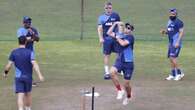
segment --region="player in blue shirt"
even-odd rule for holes
[[[4,77],[7,77],[9,70],[10,72],[11,66],[13,63],[15,66],[15,86],[14,84],[15,90],[16,95],[17,93],[17,98],[18,110],[24,110],[24,106],[25,108],[25,110],[31,110],[31,105],[32,101],[31,98],[32,80],[32,68],[34,67],[37,72],[36,72],[40,79],[40,81],[44,81],[44,78],[39,70],[39,68],[35,62],[34,53],[30,50],[25,48],[26,41],[26,37],[20,37],[18,38],[19,42],[19,48],[13,50],[10,55],[8,63],[5,68],[4,71]]]
[[[104,7],[105,11],[105,13],[103,13],[103,14],[99,16],[98,21],[98,29],[97,29],[98,31],[99,41],[101,45],[103,44],[104,63],[104,71],[105,69],[104,79],[110,79],[109,68],[109,58],[111,53],[113,52],[117,52],[118,48],[117,50],[116,40],[111,37],[110,38],[108,34],[107,33],[108,29],[112,26],[114,22],[120,21],[120,15],[119,17],[118,13],[112,11],[112,3],[110,2],[106,2]],[[117,30],[116,26],[115,29],[113,29],[114,32],[118,31]]]
[[[161,32],[163,34],[167,34],[168,36],[169,41],[168,46],[168,58],[170,59],[171,67],[171,74],[165,79],[168,80],[177,80],[175,81],[181,80],[184,76],[184,75],[181,71],[178,64],[177,59],[178,55],[179,57],[180,50],[182,46],[182,38],[184,35],[184,25],[182,21],[178,18],[177,10],[174,8],[173,8],[169,10],[169,20],[167,25],[167,29],[162,29]]]
[[[23,36],[27,38],[27,41],[26,48],[30,50],[35,54],[34,45],[35,40],[37,42],[40,40],[39,35],[39,34],[38,30],[31,25],[32,23],[32,19],[30,17],[26,16],[24,16],[23,19],[23,26],[18,29],[17,32],[17,37],[20,38],[18,37],[23,37]],[[34,82],[33,81],[33,86],[37,86],[38,85]]]
[[[121,100],[126,90],[126,96],[127,96],[123,101],[123,105],[127,105],[129,103],[131,96],[131,90],[130,81],[133,73],[134,67],[133,47],[134,45],[134,37],[132,34],[132,30],[133,32],[134,28],[131,24],[127,23],[125,24],[121,22],[115,22],[112,26],[108,31],[107,33],[112,37],[116,39],[116,40],[120,46],[118,57],[116,58],[115,63],[110,69],[111,75],[112,80],[117,90],[117,99]],[[125,91],[121,89],[121,88],[117,74],[117,73],[121,72],[122,70],[124,74],[124,87]],[[118,26],[119,31],[116,33],[113,32],[113,30],[116,25]]]
[[[32,25],[32,19],[30,17],[26,16],[24,16],[23,19],[23,26],[18,29],[17,32],[17,37],[25,36],[26,37],[28,42],[27,41],[26,48],[32,50],[30,51],[34,51],[34,46],[33,48],[34,42],[34,41],[38,42],[40,40],[39,35],[39,33],[37,29],[33,27],[32,27],[31,23]]]

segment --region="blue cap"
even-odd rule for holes
[[[169,8],[169,13],[177,14],[177,9],[175,8],[171,8],[170,10]]]
[[[23,22],[29,22],[30,20],[30,23],[32,19],[30,17],[26,16],[23,17]]]

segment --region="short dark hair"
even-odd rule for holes
[[[108,1],[104,3],[106,4],[104,5],[112,5],[112,2]]]
[[[27,40],[26,41],[26,37],[24,36],[20,36],[18,39],[19,46],[20,45],[25,45]]]
[[[125,23],[125,28],[127,28],[131,30],[132,31],[134,31],[134,26],[133,25],[129,23]]]
[[[169,13],[172,13],[177,14],[177,9],[175,8],[171,8],[170,10],[169,8]]]
[[[33,20],[28,16],[24,16],[23,18],[23,22],[31,22]]]

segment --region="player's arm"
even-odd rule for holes
[[[180,28],[179,31],[179,36],[176,42],[175,47],[178,48],[179,46],[180,41],[184,35],[184,28]]]
[[[12,61],[8,61],[7,65],[5,66],[3,76],[6,78],[10,70],[13,63]]]
[[[31,37],[32,41],[36,41],[37,42],[40,40],[37,30],[34,30],[34,32],[32,28],[29,28],[28,30],[32,35],[32,39]]]
[[[179,31],[179,37],[178,42],[181,40],[184,35],[184,28],[180,28]]]
[[[116,35],[113,31],[115,27],[117,24],[117,22],[115,22],[109,29],[107,32],[108,35],[114,38],[116,38]]]
[[[160,32],[162,35],[166,35],[167,34],[167,30],[165,29],[161,29]]]
[[[129,45],[129,41],[128,40],[124,40],[120,38],[118,38],[116,37],[117,42],[122,46],[126,46]]]
[[[102,25],[98,25],[97,29],[98,33],[99,41],[101,44],[104,42],[103,35],[103,29]]]
[[[179,36],[176,42],[175,47],[176,48],[178,48],[181,40],[184,35],[184,26],[183,22],[179,22],[177,25],[179,28]]]
[[[41,72],[40,73],[40,69],[39,66],[35,60],[32,60],[31,62],[35,71],[35,72],[38,76],[40,80],[40,81],[44,81],[44,78]]]

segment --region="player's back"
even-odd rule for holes
[[[27,79],[31,80],[32,78],[32,65],[31,60],[34,59],[33,56],[32,50],[31,52],[29,49],[23,48],[18,48],[14,50],[13,50],[11,54],[9,59],[14,62],[15,68],[15,77],[21,79],[25,79],[29,80]]]

